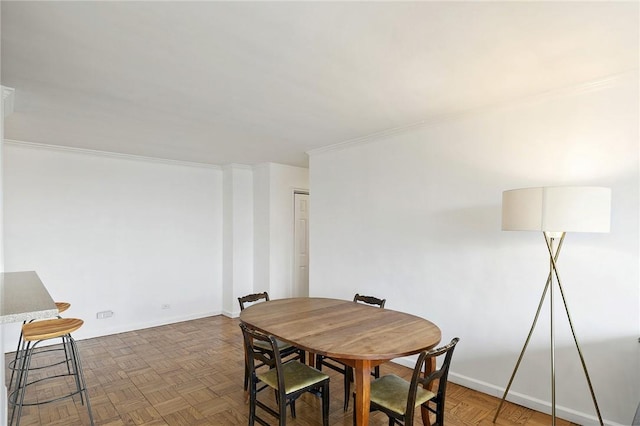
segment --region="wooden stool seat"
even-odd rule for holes
[[[57,319],[45,320],[30,323],[23,325],[22,329],[23,335],[23,339],[27,341],[34,341],[50,339],[63,336],[71,333],[79,329],[83,324],[83,320],[72,318],[61,318]]]
[[[71,305],[69,304],[71,303],[63,302],[55,302],[59,314],[69,309]]]

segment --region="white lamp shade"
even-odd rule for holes
[[[549,187],[527,188],[504,191],[502,201],[502,230],[515,230],[557,232],[610,232],[611,189],[602,187]]]

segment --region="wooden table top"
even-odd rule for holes
[[[258,303],[243,310],[240,315],[241,321],[263,332],[311,352],[347,360],[388,360],[421,352],[437,345],[441,339],[441,331],[435,324],[422,318],[405,313],[366,305],[349,301],[325,298],[290,298]]]

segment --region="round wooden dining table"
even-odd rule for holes
[[[415,354],[434,347],[441,341],[441,331],[436,325],[427,320],[410,314],[348,301],[328,298],[289,298],[258,303],[247,308],[240,313],[240,320],[249,326],[312,353],[332,357],[354,368],[356,394],[355,407],[356,425],[368,425],[370,402],[370,376],[372,368],[392,359]],[[428,414],[423,411],[423,422],[429,425]],[[435,368],[434,364],[427,368]]]

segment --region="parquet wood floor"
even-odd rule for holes
[[[158,426],[243,425],[248,423],[248,407],[245,403],[242,385],[244,372],[242,338],[237,319],[216,316],[153,328],[85,340],[78,342],[96,424],[105,426],[134,425]],[[493,397],[450,383],[447,396],[445,420],[448,426],[477,425],[490,426],[499,400]],[[76,426],[88,424],[87,411],[77,397],[41,406],[25,407],[21,424],[25,426],[40,425]],[[495,425],[504,426],[522,425],[529,426],[550,425],[550,416],[506,402]],[[307,393],[297,403],[297,419],[287,419],[287,425],[298,426],[321,425],[321,406],[319,398]],[[341,376],[328,369],[331,378],[331,402],[330,425],[352,426],[352,412],[342,413],[343,392]],[[64,385],[42,383],[28,398],[47,398],[63,393]],[[381,366],[382,374],[392,373],[409,378],[411,369],[392,363]],[[387,425],[386,416],[373,412],[370,425]],[[14,357],[12,352],[6,355],[7,364]],[[559,421],[558,426],[572,425],[567,422]],[[7,369],[7,382],[11,374]]]

